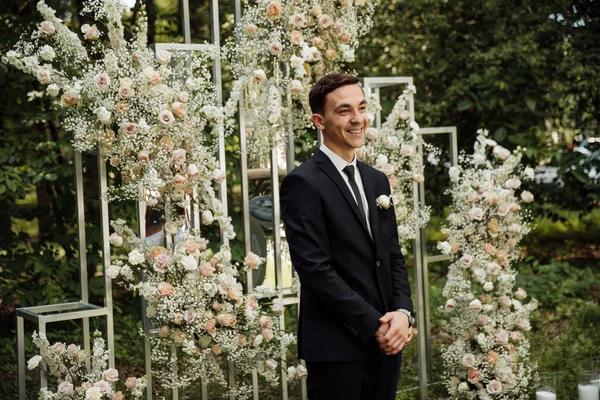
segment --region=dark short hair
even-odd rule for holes
[[[320,78],[314,85],[309,94],[309,101],[311,109],[314,114],[323,114],[324,112],[326,98],[327,94],[342,86],[358,84],[359,83],[359,79],[353,75],[344,73],[331,73]]]

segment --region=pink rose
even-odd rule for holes
[[[113,393],[113,400],[124,400],[124,396],[122,392],[120,391]]]
[[[132,96],[134,92],[132,88],[128,86],[120,86],[119,89],[119,95],[121,99],[127,98]]]
[[[161,337],[167,337],[170,331],[170,329],[168,326],[164,325],[159,329],[158,334]],[[130,377],[129,379],[131,379]]]
[[[232,327],[236,325],[237,321],[235,316],[231,314],[218,314],[216,318],[218,324],[219,324],[223,326]]]
[[[169,296],[173,294],[174,290],[173,286],[167,282],[162,282],[158,284],[158,294],[162,296]]]
[[[39,31],[43,33],[43,34],[50,35],[54,34],[56,30],[54,24],[50,21],[43,21],[40,25]]]
[[[306,19],[303,15],[299,14],[294,14],[290,16],[289,20],[290,24],[291,24],[298,28],[302,28],[305,27],[306,23]]]
[[[210,320],[206,322],[203,327],[204,330],[211,335],[215,334],[216,332],[216,327],[215,322],[214,320]]]
[[[96,85],[97,88],[102,91],[108,89],[109,86],[111,81],[109,76],[105,71],[104,73],[96,75],[94,79],[95,79]]]
[[[479,371],[477,369],[471,368],[470,370],[469,368],[467,380],[471,383],[475,383],[479,382],[481,375]]]
[[[268,328],[265,328],[261,330],[261,336],[263,336],[264,340],[266,340],[268,342],[272,340],[273,338],[273,333],[272,329]]]
[[[470,267],[472,263],[473,259],[470,255],[466,255],[465,253],[459,260],[459,262],[462,267],[466,269]]]
[[[516,299],[522,300],[526,298],[527,297],[527,293],[524,289],[520,288],[518,288],[517,291],[515,291],[514,295]]]
[[[258,31],[258,27],[254,24],[249,24],[245,27],[245,31],[248,36],[254,36],[257,32]]]
[[[323,49],[325,47],[325,43],[323,39],[317,36],[314,36],[311,41],[313,46],[319,49]]]
[[[499,203],[500,199],[500,196],[495,192],[487,192],[483,194],[486,199],[487,203],[491,205],[495,205]]]
[[[505,295],[499,298],[498,302],[502,308],[509,308],[512,304],[512,302],[510,298],[507,296]]]
[[[290,40],[292,44],[297,45],[298,45],[303,42],[303,36],[301,32],[297,31],[292,31],[290,35]]]
[[[325,52],[325,58],[328,60],[333,60],[337,57],[337,53],[335,50],[331,49],[327,49]]]
[[[282,47],[281,43],[277,42],[274,42],[269,45],[269,53],[274,56],[278,56],[281,52],[282,51]]]
[[[321,29],[326,29],[332,25],[333,24],[333,20],[332,19],[329,15],[325,14],[320,14],[317,18],[317,20],[318,24]]]
[[[406,120],[410,117],[410,113],[409,111],[405,109],[400,112],[400,117],[402,120]]]
[[[215,269],[210,263],[201,263],[199,267],[199,271],[201,275],[205,277],[209,277],[213,276]]]
[[[515,247],[517,244],[517,240],[513,238],[507,240],[507,245],[511,247]]]
[[[522,333],[517,331],[513,331],[510,336],[513,341],[518,341],[522,340],[523,337]]]
[[[168,64],[169,63],[171,59],[171,55],[169,51],[162,49],[160,49],[156,51],[156,58],[159,64],[164,65]]]
[[[489,363],[494,364],[498,362],[499,358],[499,356],[497,352],[491,351],[487,354],[486,359],[486,361]]]
[[[501,270],[501,266],[497,263],[493,262],[490,262],[487,267],[488,271],[488,275],[489,274],[493,276],[497,276],[500,272]]]
[[[511,152],[505,148],[504,148],[500,146],[495,146],[493,149],[493,154],[499,159],[503,161],[507,159],[511,154]]]
[[[222,353],[223,349],[221,345],[217,344],[216,344],[211,347],[211,351],[216,355],[220,355]]]
[[[163,110],[159,115],[159,119],[160,123],[166,126],[170,125],[174,121],[174,117],[171,111],[165,110]]]
[[[264,329],[269,328],[272,326],[272,318],[267,316],[261,316],[259,319],[258,323],[260,327],[260,328]]]
[[[273,300],[272,309],[273,313],[278,316],[283,314],[285,310],[285,307],[282,300],[280,299],[275,299]]]
[[[471,209],[468,214],[472,220],[477,220],[479,221],[483,219],[483,216],[484,214],[482,209],[478,207],[475,207]]]
[[[51,347],[55,354],[60,355],[62,355],[66,350],[66,346],[64,343],[60,342],[56,342],[55,344],[51,346]]]
[[[271,1],[267,6],[267,13],[266,15],[267,19],[271,20],[271,21],[279,19],[281,14],[281,3],[278,1]]]
[[[497,333],[495,337],[497,342],[500,344],[507,344],[509,339],[509,335],[508,332],[504,331],[501,331]]]
[[[500,382],[496,380],[491,380],[488,384],[486,388],[487,392],[491,394],[493,394],[500,393],[502,390],[502,386]]]
[[[451,242],[450,252],[451,254],[455,254],[457,253],[459,249],[459,245],[455,242],[453,242],[452,244]]]
[[[172,151],[172,158],[175,165],[180,167],[181,166],[185,163],[186,159],[186,150],[182,149],[177,149]]]
[[[127,122],[122,125],[123,129],[123,132],[128,135],[133,135],[136,131],[136,125],[132,123],[128,122]]]
[[[491,243],[486,243],[484,246],[484,251],[488,254],[492,255],[496,254],[497,250]]]
[[[72,383],[67,381],[64,381],[59,384],[58,388],[57,393],[60,397],[70,397],[74,392],[74,387]]]
[[[516,234],[520,234],[522,230],[522,228],[520,224],[514,223],[510,225],[508,229],[509,231],[514,233]]]
[[[349,43],[352,37],[350,33],[346,31],[340,34],[339,39],[342,43]]]
[[[179,119],[185,119],[187,116],[187,105],[181,102],[174,102],[171,107],[171,109],[174,115]]]
[[[257,255],[251,252],[248,252],[248,253],[244,260],[244,264],[247,268],[252,269],[257,269],[262,262],[261,258]]]
[[[516,325],[520,330],[527,331],[531,330],[530,320],[529,322],[529,320],[525,318],[522,318],[517,321]]]
[[[162,253],[156,256],[154,260],[154,264],[153,267],[155,271],[162,273],[164,273],[166,270],[171,261],[171,257],[166,254]]]
[[[191,310],[186,310],[183,314],[183,320],[188,323],[190,323],[194,321],[196,317],[196,315],[195,311]]]
[[[81,30],[84,35],[84,39],[88,40],[92,40],[97,38],[98,36],[98,30],[96,25],[95,24],[91,26],[89,24],[85,24],[81,26]]]
[[[67,350],[70,356],[74,358],[76,357],[79,350],[78,346],[77,346],[74,344],[70,344],[67,348]]]
[[[246,300],[245,305],[246,307],[251,309],[254,310],[258,309],[258,302],[257,298],[253,295],[249,295]]]
[[[173,177],[173,181],[174,185],[178,186],[182,186],[183,185],[186,183],[186,178],[180,174],[177,174]]]

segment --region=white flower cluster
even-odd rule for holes
[[[208,248],[208,241],[198,235],[186,234],[174,247],[150,246],[135,236],[122,219],[111,222],[114,232],[109,239],[113,247],[125,246],[128,252],[126,261],[117,261],[106,271],[112,279],[120,277],[124,287],[143,296],[148,304],[146,314],[158,328],[158,335],[150,338],[153,343],[152,357],[159,369],[156,373],[164,387],[176,387],[183,388],[200,378],[203,382],[227,385],[224,373],[227,363],[233,363],[236,369],[242,371],[259,370],[272,381],[276,375],[277,363],[286,347],[295,340],[293,335],[285,334],[279,329],[279,319],[275,317],[283,314],[284,306],[280,299],[272,300],[272,313],[268,316],[259,300],[263,295],[244,295],[241,283],[237,282],[238,268],[231,261],[231,252],[227,246],[221,246],[220,251],[215,254]],[[250,252],[243,262],[248,269],[257,268],[264,260]],[[172,359],[170,351],[173,346],[178,347],[178,359]],[[173,234],[177,230],[166,229],[167,234]]]
[[[103,399],[122,400],[126,398],[142,398],[147,383],[145,378],[128,377],[125,381],[126,393],[115,391],[115,385],[119,380],[119,372],[113,368],[107,368],[108,354],[105,343],[99,331],[95,331],[92,353],[88,354],[77,345],[58,342],[51,345],[44,334],[33,333],[33,343],[38,347],[40,354],[33,357],[27,362],[30,370],[40,367],[50,380],[56,382],[56,388],[42,388],[39,395],[41,400],[75,399],[84,400],[98,400]],[[86,363],[90,363],[92,367],[90,371],[87,370]],[[45,367],[41,362],[45,361]]]
[[[345,63],[354,61],[354,51],[358,45],[358,39],[369,31],[372,25],[373,4],[366,0],[330,1],[321,0],[306,2],[291,0],[261,0],[246,3],[242,18],[237,28],[235,38],[228,43],[225,50],[228,54],[235,75],[244,82],[246,119],[248,130],[248,142],[249,154],[253,160],[263,161],[272,146],[285,143],[287,121],[292,121],[295,130],[311,127],[311,113],[308,101],[308,94],[313,84],[325,74],[336,71],[342,71]]]
[[[214,138],[233,114],[241,92],[241,83],[234,86],[231,99],[224,108],[215,107],[215,92],[207,62],[213,55],[208,53],[159,50],[155,53],[147,47],[147,18],[143,8],[139,13],[135,34],[131,41],[125,41],[121,16],[125,5],[119,0],[91,0],[84,3],[83,12],[94,18],[98,25],[82,27],[83,40],[68,29],[43,0],[38,3],[38,10],[45,19],[30,39],[19,42],[14,50],[3,56],[2,61],[36,77],[46,88],[46,93],[55,98],[63,114],[62,124],[66,130],[73,133],[73,147],[79,151],[90,151],[99,147],[102,154],[121,175],[120,186],[109,188],[109,199],[138,199],[149,193],[160,193],[161,205],[168,203],[173,207],[183,207],[190,197],[204,210],[211,212],[229,237],[233,238],[233,231],[215,195],[211,182],[225,179],[224,173],[218,171],[218,163],[215,157]],[[104,34],[99,26],[107,27],[108,45],[99,40]],[[157,203],[159,198],[150,198],[149,203]]]
[[[443,348],[445,383],[452,398],[469,399],[529,399],[529,391],[536,377],[537,365],[529,360],[529,344],[525,333],[531,329],[529,315],[537,306],[537,300],[531,299],[525,303],[528,294],[521,288],[515,289],[516,271],[511,266],[520,256],[519,242],[529,231],[530,215],[521,209],[521,203],[533,202],[533,195],[520,188],[523,180],[533,179],[533,170],[521,166],[521,151],[511,152],[487,138],[487,131],[480,129],[473,155],[460,154],[460,167],[452,167],[450,171],[452,203],[448,227],[441,230],[449,239],[437,245],[444,254],[453,255],[455,261],[450,266],[443,294],[447,300],[444,309],[448,318],[445,330],[456,340]]]
[[[424,172],[423,155],[419,152],[421,148],[427,147],[428,151],[435,152],[433,148],[427,145],[418,134],[419,127],[417,123],[410,121],[409,102],[409,96],[417,90],[413,85],[407,87],[399,97],[392,111],[379,130],[373,127],[368,128],[365,135],[366,141],[365,146],[359,150],[359,158],[383,172],[389,179],[391,190],[390,198],[395,210],[400,243],[404,251],[420,230],[430,219],[430,207],[421,207],[418,213],[413,212],[412,206],[413,190],[413,182],[424,182]],[[369,98],[368,114],[371,119],[380,107],[378,97],[374,95]]]

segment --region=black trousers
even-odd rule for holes
[[[395,356],[387,356],[377,351],[367,358],[362,360],[350,362],[307,362],[308,377],[307,382],[309,400],[395,400],[400,373],[401,359],[401,353]]]

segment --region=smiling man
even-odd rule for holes
[[[298,331],[300,357],[307,362],[309,400],[389,400],[395,398],[399,375],[402,349],[412,338],[411,328],[413,311],[404,259],[399,246],[394,207],[380,208],[375,204],[378,196],[391,194],[390,184],[384,174],[357,160],[355,150],[363,145],[368,122],[365,97],[356,77],[346,74],[330,74],[318,80],[309,95],[313,124],[323,132],[323,143],[312,158],[286,176],[281,185],[281,207],[292,261],[301,281],[301,301]]]

